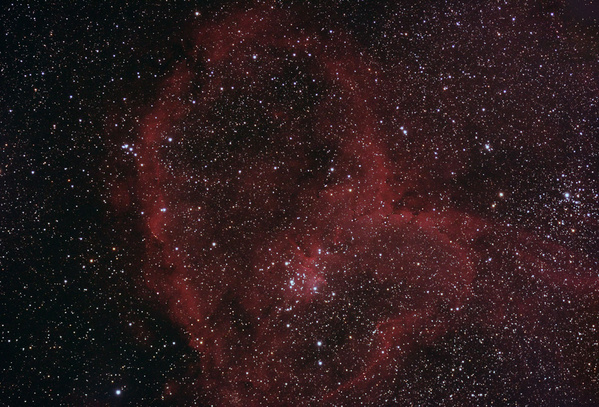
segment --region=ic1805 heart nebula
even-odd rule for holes
[[[599,283],[596,248],[597,228],[597,61],[578,58],[589,41],[543,8],[490,2],[483,13],[474,5],[439,6],[387,5],[373,35],[358,23],[319,12],[318,7],[267,5],[231,8],[228,12],[203,17],[184,40],[190,42],[184,58],[176,62],[136,127],[136,175],[128,181],[142,212],[146,258],[140,271],[197,358],[185,362],[186,379],[166,381],[163,398],[174,403],[229,406],[362,405],[595,405],[599,400]]]

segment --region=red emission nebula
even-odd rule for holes
[[[577,329],[597,326],[597,266],[585,255],[505,222],[470,210],[446,198],[459,192],[450,179],[470,172],[467,148],[440,161],[427,155],[414,161],[415,148],[403,148],[398,140],[409,139],[411,146],[426,146],[433,138],[423,123],[383,124],[384,119],[409,106],[390,106],[382,89],[389,90],[401,71],[386,69],[340,30],[323,30],[300,13],[261,8],[234,12],[195,31],[193,48],[167,77],[156,100],[139,123],[134,194],[143,211],[147,257],[142,278],[167,306],[168,314],[199,358],[188,367],[192,381],[166,383],[164,397],[217,405],[402,405],[407,401],[418,403],[416,378],[447,377],[448,383],[460,363],[436,359],[430,352],[442,354],[460,340],[475,348],[462,353],[495,365],[498,381],[514,380],[507,385],[525,393],[530,384],[517,382],[546,361],[560,385],[596,397],[598,348],[593,340],[576,341]],[[458,405],[475,405],[464,391],[454,382],[442,397]],[[492,399],[506,390],[488,378],[482,386]],[[474,382],[486,380],[473,368],[468,377]],[[509,366],[501,363],[502,354],[513,356]],[[546,388],[536,383],[534,392]]]

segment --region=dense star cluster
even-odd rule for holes
[[[10,4],[0,14],[4,36],[0,70],[5,81],[0,118],[2,125],[0,251],[2,314],[0,341],[5,361],[0,376],[0,400],[7,405],[383,406],[426,405],[599,405],[599,38],[596,7],[586,1],[335,1],[320,2],[246,1],[177,2],[154,5],[69,5]]]

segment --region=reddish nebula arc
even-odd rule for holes
[[[402,166],[395,151],[392,159],[384,147],[389,136],[380,129],[377,111],[377,65],[353,47],[349,37],[337,32],[321,32],[287,12],[263,8],[235,13],[196,32],[194,51],[175,68],[140,127],[136,192],[142,204],[148,231],[146,281],[168,306],[171,317],[186,333],[190,346],[201,355],[201,374],[193,385],[206,401],[222,405],[271,405],[356,403],[378,405],[397,385],[393,379],[415,348],[433,343],[458,325],[475,317],[465,313],[479,283],[484,254],[477,244],[495,225],[456,209],[436,211],[422,197],[412,204],[398,205],[408,188],[393,177]],[[563,283],[555,265],[539,266],[538,275],[551,285],[590,295],[597,289],[597,281],[584,263],[579,270],[567,266],[570,283]],[[541,253],[550,250],[549,244],[516,234],[515,250],[535,245]],[[529,264],[539,264],[539,253],[524,249]],[[501,309],[483,324],[499,324]],[[416,179],[414,172],[402,178]]]

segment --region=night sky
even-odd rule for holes
[[[599,406],[599,11],[592,1],[515,0],[451,1],[267,1],[149,2],[5,2],[1,8],[0,83],[0,405],[145,406],[156,405],[241,406]]]

